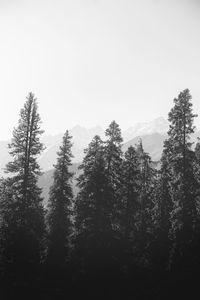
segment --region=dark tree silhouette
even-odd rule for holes
[[[41,174],[37,159],[43,149],[43,145],[40,141],[40,136],[43,132],[40,128],[40,117],[38,113],[38,107],[34,95],[30,93],[20,113],[20,117],[18,125],[13,131],[13,137],[9,147],[11,156],[13,157],[13,161],[8,163],[6,167],[6,171],[11,177],[5,181],[4,197],[6,201],[1,202],[1,216],[2,220],[1,233],[1,246],[4,251],[4,256],[3,261],[15,266],[18,270],[30,265],[35,266],[40,262],[44,230],[44,213],[42,203],[41,190],[37,185],[38,176]]]
[[[63,137],[62,146],[61,144],[60,149],[57,153],[58,156],[56,165],[54,165],[53,184],[50,189],[50,196],[48,204],[47,222],[48,224],[48,235],[49,239],[48,248],[48,262],[52,265],[57,268],[64,268],[68,259],[69,261],[70,244],[73,227],[73,196],[71,182],[73,175],[74,174],[69,171],[69,167],[72,165],[71,160],[72,156],[71,149],[72,145],[71,140],[72,137],[70,136],[68,131],[66,131]]]

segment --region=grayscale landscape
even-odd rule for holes
[[[0,0],[0,293],[1,299],[104,299],[137,299],[198,299],[200,270],[200,48],[200,0],[11,0]]]

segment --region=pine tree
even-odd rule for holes
[[[197,180],[200,185],[200,139],[199,137],[195,147],[195,162],[194,166],[196,177]],[[197,193],[197,196],[200,197],[200,189]],[[198,205],[198,213],[200,216],[200,210]]]
[[[6,181],[7,185],[5,189],[7,201],[3,201],[1,209],[3,211],[2,218],[2,224],[1,229],[3,238],[1,247],[2,246],[5,255],[4,260],[8,262],[16,264],[21,267],[28,264],[36,264],[40,262],[41,247],[44,231],[44,213],[42,203],[41,190],[37,185],[38,176],[41,174],[37,159],[43,149],[43,145],[40,141],[40,136],[43,132],[40,128],[41,123],[36,100],[32,92],[28,96],[23,108],[21,109],[18,127],[14,128],[12,141],[9,145],[10,153],[14,160],[6,165],[6,172],[12,176]],[[9,249],[6,249],[7,245],[9,245]]]
[[[104,153],[105,151],[106,172],[112,195],[111,199],[110,199],[112,207],[112,216],[111,214],[112,222],[112,226],[116,234],[117,240],[122,233],[120,226],[120,219],[122,203],[122,197],[121,192],[122,184],[122,160],[123,156],[122,149],[122,142],[123,140],[121,135],[121,131],[118,124],[113,120],[105,132],[107,139],[105,142]]]
[[[106,142],[105,143],[105,152],[106,164],[107,172],[108,172],[111,183],[114,189],[117,189],[120,183],[120,170],[122,159],[122,144],[123,140],[121,135],[121,131],[118,124],[114,121],[112,121],[108,128],[106,130],[105,134],[107,138]]]
[[[197,207],[198,217],[200,217],[200,140],[198,137],[198,142],[196,143],[195,150],[195,161],[194,166],[196,177],[196,179],[199,184],[199,188],[197,192]]]
[[[198,183],[195,176],[194,168],[195,154],[192,148],[192,144],[190,141],[191,135],[194,131],[193,121],[196,116],[192,111],[191,95],[188,88],[179,94],[178,98],[174,98],[174,105],[169,114],[170,127],[168,133],[168,146],[165,151],[169,150],[168,158],[168,162],[170,170],[170,191],[173,204],[173,208],[171,214],[171,236],[174,242],[173,250],[172,253],[174,265],[178,268],[182,265],[183,260],[188,263],[190,260],[192,242],[194,238],[197,217],[196,194],[198,187]]]
[[[13,211],[15,208],[15,202],[12,201],[13,193],[14,192],[12,188],[13,184],[12,178],[6,178],[8,179],[1,178],[0,183],[0,243],[1,245],[0,249],[1,268],[3,272],[7,271],[7,270],[9,266],[9,261],[12,260],[13,256],[12,232],[14,232],[15,228],[15,224],[14,220]]]
[[[71,160],[73,156],[71,150],[72,145],[71,140],[72,137],[70,136],[68,131],[66,131],[63,137],[62,145],[57,153],[58,156],[56,165],[54,167],[53,184],[50,190],[50,196],[48,204],[48,211],[47,216],[49,235],[48,260],[49,263],[58,268],[65,267],[67,260],[69,260],[70,244],[70,240],[71,238],[73,225],[72,222],[73,213],[72,209],[73,203],[73,194],[72,190],[71,181],[74,174],[69,171],[69,167],[72,165]]]
[[[122,165],[122,185],[121,192],[122,198],[121,202],[120,224],[121,230],[123,234],[122,238],[122,242],[123,247],[122,256],[120,259],[124,270],[132,272],[132,268],[134,268],[135,261],[135,257],[137,236],[137,228],[136,224],[140,206],[139,200],[140,190],[140,167],[139,160],[136,149],[131,145],[125,153]]]
[[[139,205],[140,182],[140,168],[139,159],[136,151],[134,147],[130,146],[126,152],[122,166],[123,182],[122,190],[123,200],[123,207],[122,222],[124,229],[124,233],[125,239],[132,239],[134,234],[135,228],[135,222],[134,217],[138,209]]]
[[[195,147],[195,159],[193,163],[195,177],[197,184],[195,197],[196,209],[196,217],[194,233],[193,244],[193,253],[191,253],[191,256],[193,256],[193,263],[192,267],[195,273],[195,269],[198,272],[200,264],[200,259],[199,255],[200,247],[200,142],[199,137]]]
[[[83,260],[85,272],[87,267],[95,268],[97,265],[102,269],[108,261],[108,256],[109,246],[112,236],[111,217],[111,212],[112,206],[110,200],[110,189],[106,173],[106,168],[104,156],[104,150],[103,143],[99,136],[95,136],[89,146],[85,151],[85,156],[79,169],[83,171],[82,172],[78,179],[78,185],[80,189],[76,201],[76,240],[77,256]]]
[[[172,210],[173,205],[170,190],[170,182],[171,176],[169,160],[170,152],[171,154],[169,142],[165,140],[164,144],[163,151],[161,159],[161,167],[159,171],[158,178],[155,188],[154,198],[153,217],[153,224],[154,228],[153,232],[154,236],[151,247],[152,247],[152,261],[154,269],[157,271],[158,275],[167,271],[169,267],[170,252],[171,248],[170,231],[171,225],[170,221],[170,217]]]
[[[140,189],[139,201],[140,205],[140,211],[138,215],[137,223],[138,231],[138,252],[139,260],[141,265],[146,266],[149,262],[149,249],[152,237],[152,217],[153,219],[152,213],[154,196],[154,192],[156,180],[156,175],[157,175],[156,171],[152,166],[151,157],[144,151],[142,141],[141,139],[137,147],[137,154],[139,159],[140,175],[140,183],[139,181]]]

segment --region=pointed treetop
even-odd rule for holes
[[[144,150],[142,140],[142,138],[140,138],[138,144],[136,146],[137,151],[139,155],[143,155],[144,154]]]
[[[193,106],[191,101],[192,97],[190,93],[189,89],[186,89],[179,93],[178,97],[173,100],[174,102],[174,106],[171,110],[168,115],[168,119],[171,124],[170,123],[170,128],[168,132],[169,135],[177,133],[180,136],[183,129],[186,131],[186,134],[190,134],[194,132],[195,126],[193,126],[194,118],[197,117],[197,114],[193,114],[192,111],[192,106]]]
[[[121,134],[121,130],[118,124],[114,121],[112,121],[108,128],[106,130],[105,135],[110,138],[111,141],[114,141],[118,143],[122,143],[123,141]]]

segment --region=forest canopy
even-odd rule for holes
[[[72,138],[66,129],[57,156],[57,161],[54,166],[53,181],[49,194],[48,205],[44,207],[41,188],[38,187],[38,180],[41,173],[38,158],[44,149],[41,139],[42,132],[40,116],[38,110],[38,103],[33,93],[29,93],[23,108],[21,109],[17,126],[13,129],[13,137],[8,149],[12,158],[5,170],[8,176],[0,179],[0,267],[1,283],[10,287],[10,293],[23,290],[25,285],[28,291],[32,289],[36,295],[42,291],[48,295],[52,293],[56,295],[77,294],[76,287],[84,287],[85,293],[92,290],[103,297],[104,293],[118,296],[118,288],[140,299],[150,296],[172,296],[172,288],[178,296],[182,285],[192,279],[193,286],[198,277],[200,265],[200,144],[198,139],[194,146],[190,139],[195,130],[194,119],[198,116],[193,113],[192,98],[189,89],[184,89],[173,102],[173,106],[168,115],[169,125],[168,136],[164,143],[159,169],[155,167],[149,154],[144,151],[142,140],[136,145],[132,145],[123,153],[122,149],[123,141],[119,125],[113,120],[105,131],[105,141],[96,134],[85,150],[83,159],[79,167],[80,174],[77,180],[78,194],[73,196],[72,181],[74,174],[69,170],[72,163]]]

